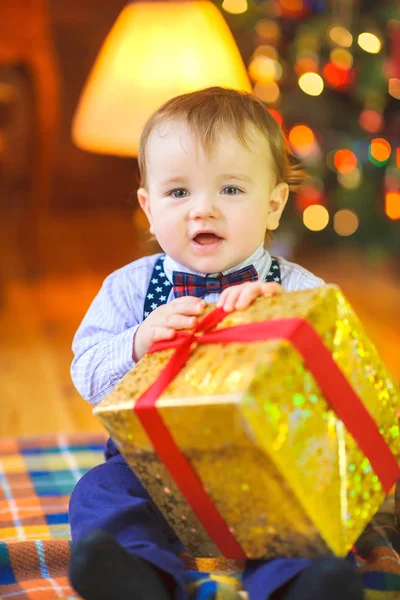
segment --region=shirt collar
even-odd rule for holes
[[[249,265],[253,265],[257,271],[259,278],[261,273],[265,270],[266,265],[271,263],[271,258],[269,252],[265,249],[263,243],[254,253],[241,263],[228,269],[223,271],[222,274],[226,275],[232,272],[237,271]],[[206,273],[202,273],[195,271],[183,266],[171,258],[167,254],[164,263],[164,270],[168,279],[172,282],[173,278],[172,275],[173,271],[179,271],[204,276],[208,275]],[[219,273],[214,275],[221,275]]]

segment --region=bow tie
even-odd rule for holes
[[[258,280],[258,275],[256,269],[252,264],[237,271],[219,277],[203,276],[182,272],[173,271],[173,289],[175,298],[186,296],[190,296],[203,297],[211,293],[221,293],[225,288],[246,282]]]

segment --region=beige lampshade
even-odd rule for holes
[[[234,39],[223,17],[215,5],[209,0],[145,1],[128,4],[121,13],[100,51],[82,94],[73,122],[72,137],[78,147],[94,152],[124,156],[136,156],[142,128],[147,119],[162,103],[176,95],[215,85],[251,91],[247,73]]]

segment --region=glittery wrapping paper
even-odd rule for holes
[[[157,409],[183,454],[198,474],[207,492],[238,542],[249,558],[270,558],[280,556],[317,556],[331,551],[339,555],[346,554],[383,501],[385,494],[368,460],[327,403],[315,379],[305,367],[302,357],[289,341],[270,340],[266,342],[209,344],[195,348],[186,365],[157,400]],[[376,422],[396,457],[400,455],[398,416],[400,397],[392,379],[347,301],[336,286],[329,286],[318,289],[288,293],[279,297],[257,299],[248,309],[229,314],[216,329],[260,321],[297,317],[304,318],[314,327],[354,390]],[[217,557],[220,553],[154,451],[151,443],[133,409],[137,399],[155,380],[174,351],[166,350],[145,357],[94,410],[159,508],[185,545],[189,554],[198,557]]]

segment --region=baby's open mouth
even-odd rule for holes
[[[201,245],[210,245],[215,243],[221,240],[222,238],[216,234],[212,233],[198,233],[193,239],[195,242]]]

